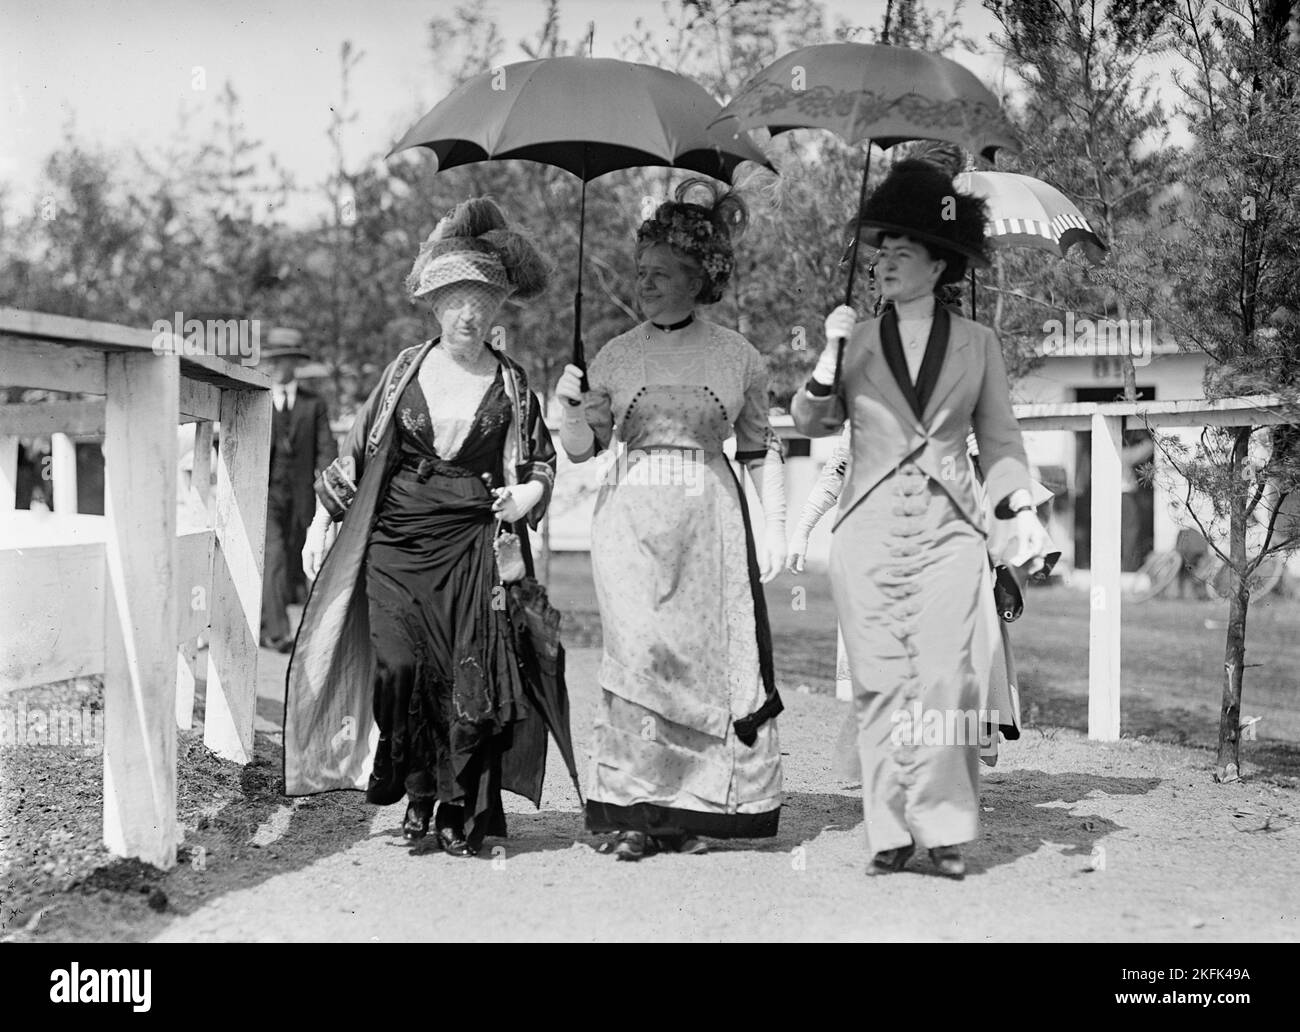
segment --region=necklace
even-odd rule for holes
[[[924,296],[896,302],[894,304],[900,334],[907,349],[914,352],[924,347],[928,340],[935,304],[933,296]],[[918,327],[911,334],[911,340],[904,336],[905,323]]]
[[[689,313],[685,318],[677,322],[667,325],[656,323],[652,321],[651,324],[655,328],[665,332],[672,332],[686,327],[691,324],[694,318],[694,313]]]
[[[928,342],[928,328],[924,328],[920,331],[914,333],[910,339],[905,337],[903,341],[905,347],[910,350],[916,350]],[[900,335],[901,333],[901,324],[900,326]]]

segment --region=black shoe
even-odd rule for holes
[[[615,858],[620,861],[638,861],[659,851],[659,845],[655,838],[643,832],[635,831],[626,831],[621,834],[617,845],[614,850]]]
[[[442,850],[449,855],[457,857],[472,857],[477,855],[478,849],[466,839],[463,832],[456,828],[450,827],[440,827],[436,831],[437,842]]]
[[[471,857],[476,855],[479,849],[466,838],[463,828],[464,820],[464,809],[460,805],[444,803],[439,806],[435,826],[436,838],[441,849],[449,855],[459,857]]]
[[[408,805],[402,825],[403,838],[409,841],[414,841],[424,838],[427,834],[434,807],[432,800],[413,800]]]
[[[870,875],[874,875],[901,872],[916,850],[913,843],[906,846],[882,851],[875,854],[866,872]]]
[[[704,841],[694,835],[684,834],[678,834],[669,836],[654,836],[655,839],[661,850],[686,855],[701,855],[708,852],[708,847]]]
[[[929,849],[929,855],[939,874],[951,878],[959,880],[963,878],[966,872],[966,864],[957,846],[942,846]]]

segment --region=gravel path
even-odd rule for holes
[[[1131,740],[1104,747],[1070,731],[1028,729],[1020,742],[1005,745],[999,767],[984,772],[984,835],[968,853],[973,872],[960,884],[928,875],[928,860],[913,860],[915,873],[867,879],[860,797],[830,776],[830,753],[845,705],[825,696],[786,693],[787,712],[780,718],[787,798],[776,840],[723,843],[704,856],[659,856],[631,865],[597,853],[582,827],[576,795],[553,750],[541,812],[509,795],[511,838],[491,841],[478,859],[461,860],[406,845],[398,828],[404,808],[341,807],[289,800],[253,837],[288,869],[218,897],[166,926],[154,941],[763,940],[1300,940],[1300,894],[1293,861],[1300,843],[1300,789],[1259,777],[1223,787],[1210,782],[1210,753]],[[599,651],[571,651],[568,666],[579,762],[585,766]],[[275,669],[267,669],[263,720],[274,713]],[[363,832],[340,833],[341,821],[360,822]]]

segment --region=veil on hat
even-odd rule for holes
[[[531,241],[521,233],[511,228],[496,203],[488,197],[476,197],[462,202],[444,216],[421,246],[405,284],[409,299],[416,300],[452,283],[466,280],[485,282],[501,287],[511,299],[526,300],[537,297],[545,290],[553,267]]]

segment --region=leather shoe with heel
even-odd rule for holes
[[[942,846],[929,849],[929,855],[939,874],[943,876],[955,879],[962,879],[966,872],[966,863],[959,850],[956,846]]]
[[[413,800],[408,805],[402,825],[403,838],[409,841],[414,841],[424,838],[428,831],[430,820],[434,809],[432,800]]]
[[[457,857],[472,857],[477,855],[477,849],[468,841],[460,830],[452,827],[437,828],[436,835],[439,845],[443,851],[449,855]]]
[[[435,824],[435,833],[440,848],[449,855],[457,857],[474,857],[479,850],[466,838],[463,828],[463,807],[444,804],[439,807],[438,818]]]
[[[659,851],[659,846],[655,838],[643,832],[635,831],[628,831],[622,833],[614,850],[615,858],[620,861],[638,861]]]
[[[669,836],[655,836],[660,848],[665,851],[686,855],[701,855],[708,852],[708,847],[702,840],[693,835],[683,833]]]
[[[873,857],[866,872],[870,875],[901,872],[914,853],[915,849],[914,843],[908,845],[878,852]]]

